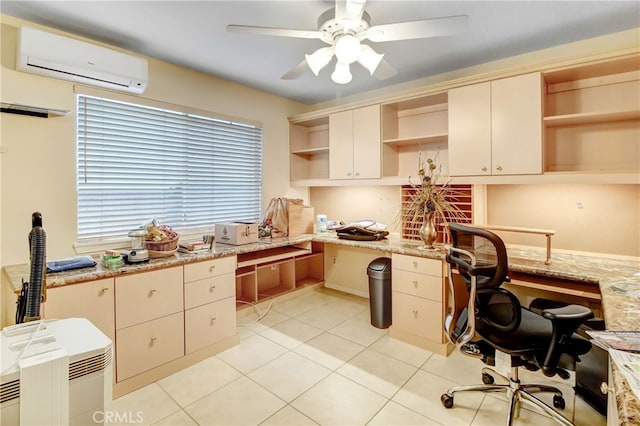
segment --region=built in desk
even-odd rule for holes
[[[608,330],[637,330],[640,323],[640,300],[634,295],[620,291],[616,284],[622,282],[640,286],[640,260],[634,258],[564,253],[553,250],[550,264],[545,264],[546,251],[542,248],[508,248],[510,274],[536,288],[554,289],[558,292],[581,296],[597,300],[601,297],[602,313]],[[47,275],[47,286],[59,286],[138,272],[148,271],[210,259],[310,242],[344,245],[389,253],[395,253],[444,260],[444,250],[423,250],[419,242],[391,238],[371,242],[340,240],[334,233],[302,235],[298,237],[273,239],[268,243],[263,242],[241,246],[215,244],[212,251],[194,256],[177,253],[172,258],[156,259],[141,265],[129,265],[116,270],[109,270],[98,266],[81,270]],[[613,366],[610,380],[613,384],[617,409],[618,423],[622,425],[640,425],[640,402],[633,394],[619,371]],[[20,291],[22,279],[28,279],[28,264],[3,267],[3,284],[14,292]]]

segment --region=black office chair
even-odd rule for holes
[[[510,403],[506,424],[511,425],[518,416],[521,402],[525,402],[541,409],[560,424],[571,425],[570,421],[544,402],[532,394],[538,392],[552,392],[554,408],[565,409],[565,401],[559,389],[545,385],[520,383],[518,373],[519,366],[531,371],[541,370],[546,377],[558,376],[564,379],[570,378],[569,370],[573,370],[579,356],[588,352],[591,347],[590,342],[574,333],[580,324],[593,317],[592,311],[584,306],[574,305],[558,305],[542,300],[536,300],[535,305],[541,307],[539,314],[521,306],[518,299],[501,285],[508,280],[508,259],[504,242],[495,234],[486,230],[455,223],[448,223],[452,239],[446,256],[449,272],[449,292],[447,312],[445,318],[445,329],[448,339],[464,353],[481,359],[489,366],[495,365],[496,350],[506,354],[510,359],[509,378],[505,377],[488,368],[482,368],[482,385],[460,386],[453,387],[441,396],[441,401],[446,408],[452,408],[455,393],[467,391],[506,392]],[[505,378],[508,384],[494,384],[495,375]]]

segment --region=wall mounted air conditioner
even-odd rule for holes
[[[19,32],[16,65],[17,70],[81,83],[96,86],[139,94],[143,93],[148,83],[148,65],[145,59],[69,38],[27,27],[21,27]]]

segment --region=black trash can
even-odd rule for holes
[[[391,258],[386,257],[382,257],[371,261],[367,268],[367,272],[369,279],[369,295],[371,318],[371,325],[377,328],[384,329],[390,327],[392,320],[391,295]]]

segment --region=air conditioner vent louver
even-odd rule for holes
[[[103,371],[112,361],[112,351],[110,347],[106,352],[87,358],[76,361],[69,364],[69,381],[98,372]],[[0,384],[0,404],[20,397],[20,380],[17,379],[9,382]]]
[[[27,27],[20,27],[16,63],[16,69],[24,72],[52,77],[110,89],[141,94],[146,88],[148,80],[148,64],[145,59],[96,45]]]

